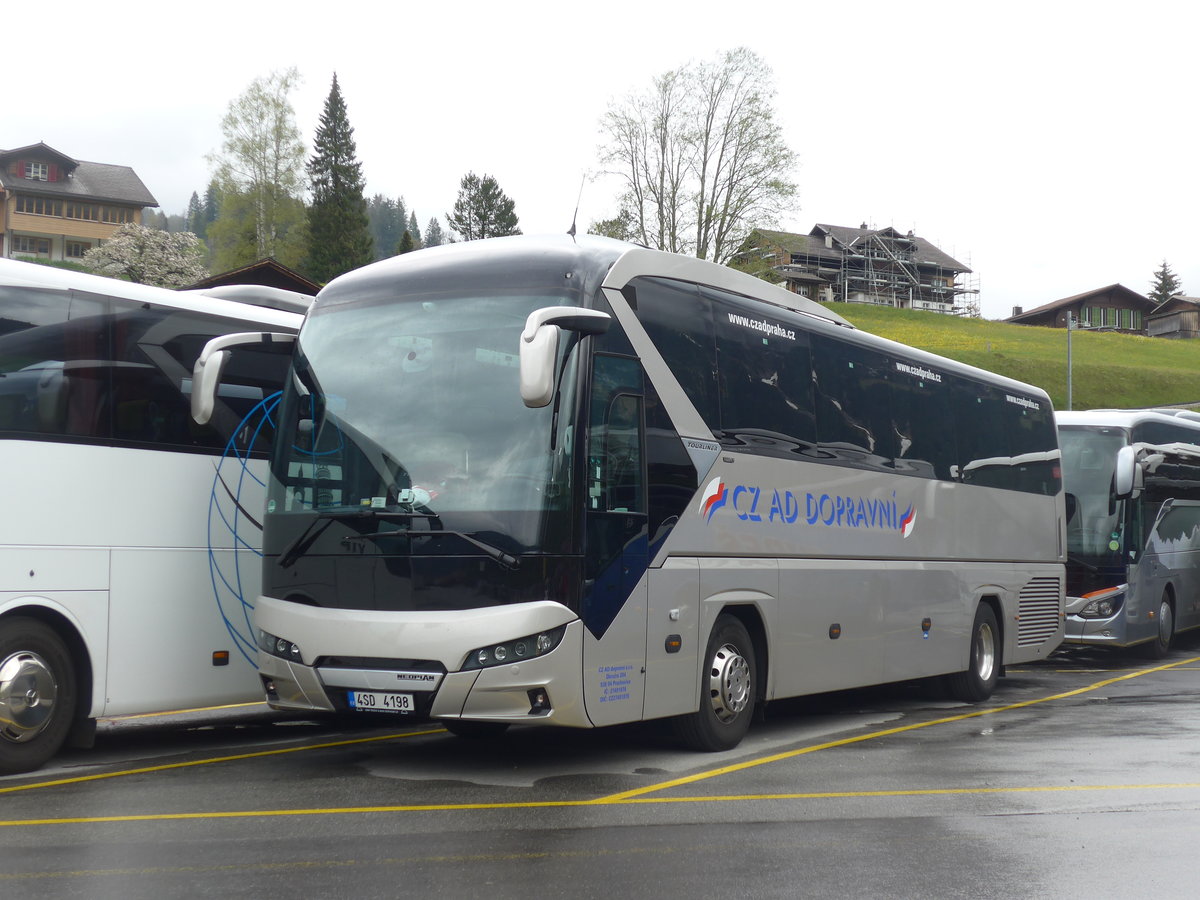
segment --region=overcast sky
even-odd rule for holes
[[[193,190],[202,195],[211,175],[205,156],[221,149],[220,121],[228,106],[257,77],[295,65],[304,79],[292,102],[308,149],[335,70],[344,96],[369,194],[403,197],[421,225],[451,209],[464,173],[492,174],[514,202],[524,233],[564,232],[570,225],[582,179],[597,172],[598,121],[611,102],[648,85],[655,74],[743,45],[755,50],[774,71],[777,117],[798,160],[799,207],[779,227],[806,233],[815,223],[911,229],[975,270],[985,317],[996,318],[1117,281],[1143,294],[1165,258],[1191,294],[1200,295],[1200,251],[1197,247],[1197,11],[1182,2],[906,2],[668,3],[609,0],[577,6],[561,2],[326,2],[84,3],[68,0],[53,6],[55,27],[8,31],[3,52],[10,85],[0,120],[0,147],[8,149],[43,141],[75,159],[132,166],[167,213],[183,213]],[[580,228],[616,212],[611,178],[585,184],[579,214]]]

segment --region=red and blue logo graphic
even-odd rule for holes
[[[705,489],[702,496],[699,514],[703,516],[707,523],[718,509],[726,505],[727,499],[727,490],[725,485],[718,476],[711,481]]]
[[[900,529],[904,538],[908,538],[911,534],[915,525],[916,515],[913,506],[910,505],[902,517],[900,524]]]

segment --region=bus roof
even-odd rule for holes
[[[1156,422],[1175,425],[1200,432],[1200,415],[1189,410],[1150,408],[1143,409],[1101,409],[1077,411],[1059,411],[1055,413],[1056,423],[1060,425],[1092,425],[1129,428],[1134,425],[1149,422]]]
[[[27,287],[45,290],[73,290],[118,297],[167,307],[194,310],[202,313],[249,321],[296,332],[304,319],[301,311],[268,306],[243,299],[231,299],[214,295],[204,291],[177,291],[23,261],[0,258],[0,287]]]

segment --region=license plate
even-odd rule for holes
[[[348,691],[348,703],[352,710],[363,712],[410,713],[415,711],[414,698],[412,694],[402,693],[388,693],[353,691]]]

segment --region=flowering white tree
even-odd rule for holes
[[[84,264],[97,274],[124,279],[134,282],[170,288],[175,288],[194,283],[208,274],[203,264],[204,247],[195,234],[188,232],[171,233],[130,223],[118,227],[107,242],[86,252],[83,259]]]

